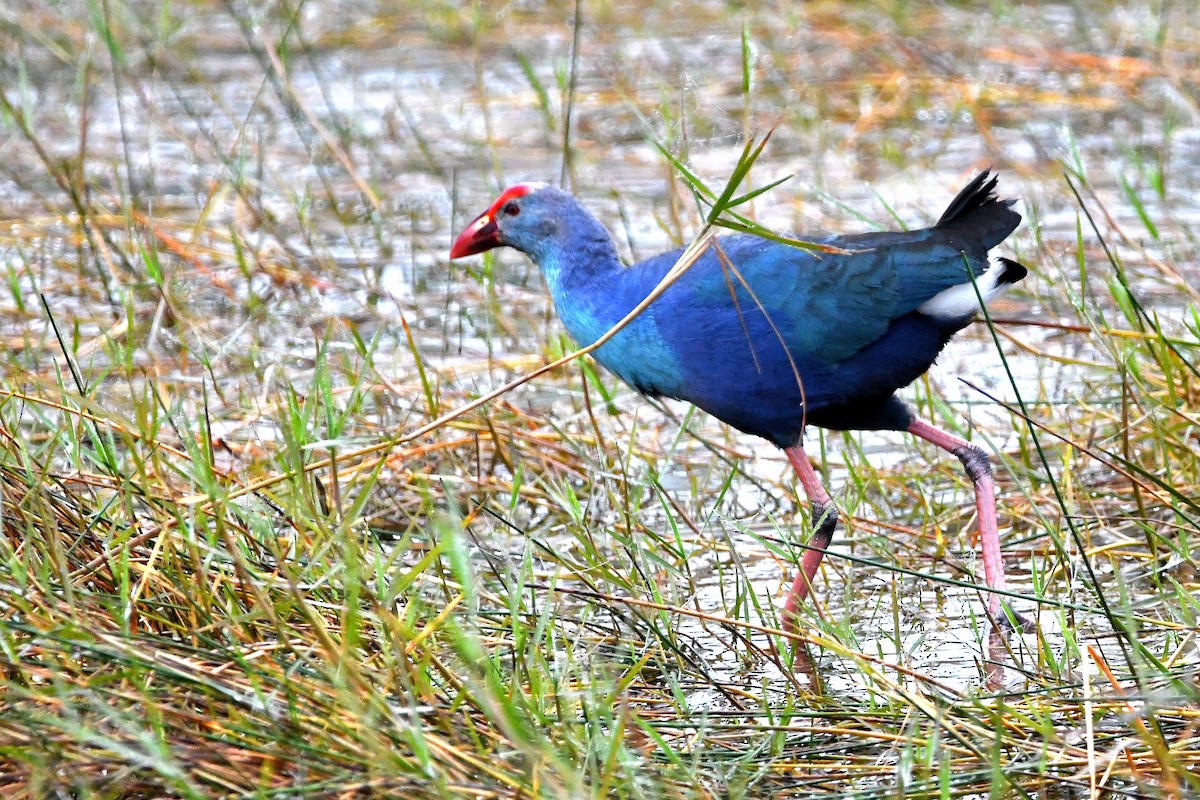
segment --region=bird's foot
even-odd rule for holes
[[[993,623],[987,637],[987,655],[984,665],[984,686],[991,691],[999,691],[1004,688],[1007,676],[1006,666],[1014,656],[1012,640],[1014,634],[1034,633],[1038,628],[1029,618],[1016,612],[1006,605],[1003,609],[998,608],[989,611]]]
[[[995,615],[997,629],[1007,638],[1014,633],[1026,634],[1033,633],[1037,630],[1036,624],[1029,618],[1011,609],[1011,607],[1007,607]]]

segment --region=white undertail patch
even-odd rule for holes
[[[969,282],[953,286],[937,294],[918,308],[919,312],[929,316],[949,320],[960,319],[980,311],[979,296],[986,302],[1003,293],[1012,284],[1012,280],[1005,280],[1008,268],[1005,262],[992,262],[986,273],[977,278],[974,285]]]

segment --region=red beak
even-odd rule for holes
[[[450,251],[450,258],[455,259],[483,252],[501,245],[499,229],[490,210],[482,214],[469,224],[456,239]]]

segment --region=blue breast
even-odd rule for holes
[[[579,273],[561,269],[557,257],[542,258],[541,266],[558,314],[569,334],[583,347],[592,344],[622,319],[650,293],[661,277],[657,270],[619,268],[623,271],[618,276],[606,275],[602,283],[590,276],[586,280],[580,279]],[[654,314],[641,314],[593,354],[596,360],[627,383],[646,394],[683,398],[685,393],[683,366],[669,344],[672,333],[668,325],[662,331],[654,321]],[[661,272],[668,270],[673,259]]]

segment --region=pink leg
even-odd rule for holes
[[[784,450],[798,474],[811,505],[813,524],[817,527],[801,560],[800,569],[789,592],[782,615],[782,624],[785,631],[795,633],[797,629],[797,611],[809,593],[812,583],[825,551],[831,543],[838,516],[837,511],[815,472],[802,446],[797,445]]]
[[[960,459],[974,485],[982,549],[985,582],[990,589],[1003,591],[1006,587],[1005,576],[999,540],[993,479],[988,456],[982,449],[958,437],[937,428],[915,417],[908,427],[909,432],[953,454]],[[1007,619],[1000,611],[1000,595],[990,592],[988,602],[988,613],[996,623],[1006,627]]]

